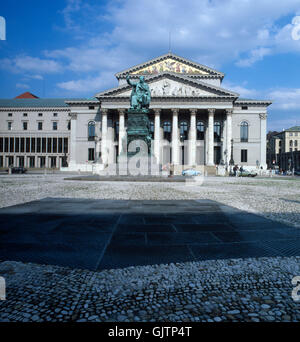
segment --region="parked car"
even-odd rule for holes
[[[187,169],[182,171],[182,175],[185,176],[197,176],[201,175],[201,172],[196,170],[192,168],[191,169]]]
[[[242,171],[238,171],[238,176],[241,177],[253,177],[257,176],[257,172],[253,171],[253,170],[251,171],[244,169]]]
[[[23,167],[12,167],[11,169],[11,173],[16,174],[23,174],[27,172],[27,169]],[[5,171],[8,172],[9,172],[9,168],[8,170]]]
[[[295,170],[294,173],[294,175],[300,176],[300,170]]]

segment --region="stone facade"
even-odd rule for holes
[[[144,75],[151,90],[150,121],[153,154],[160,165],[173,164],[178,173],[185,167],[212,166],[218,164],[229,164],[233,146],[233,160],[237,164],[253,168],[258,166],[266,167],[266,130],[267,108],[272,102],[263,100],[240,99],[238,94],[221,87],[224,74],[220,72],[170,53],[116,74],[119,85],[115,88],[98,93],[92,100],[82,99],[65,99],[64,111],[66,116],[71,122],[71,131],[65,130],[64,134],[69,138],[69,146],[67,156],[68,167],[62,167],[63,170],[101,171],[115,163],[126,146],[125,142],[127,125],[127,110],[130,105],[131,88],[126,82],[126,75],[129,74],[131,79],[137,80],[140,75]],[[12,136],[7,127],[9,109],[0,103],[2,112],[0,124],[2,136]],[[46,108],[49,113],[48,122],[51,118],[52,108]],[[0,155],[6,158],[6,153],[0,150]],[[35,109],[26,107],[28,113]]]

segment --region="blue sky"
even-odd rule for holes
[[[269,107],[268,129],[282,130],[300,123],[300,0],[273,1],[275,0],[117,0],[110,1],[90,0],[11,0],[1,4],[0,13],[6,20],[7,40],[0,42],[0,98],[12,98],[25,91],[29,91],[41,97],[90,97],[99,91],[118,85],[113,74],[129,67],[168,52],[170,30],[172,38],[172,52],[179,55],[214,68],[226,74],[222,87],[238,92],[242,97],[273,100],[274,104]]]

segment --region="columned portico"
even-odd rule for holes
[[[208,154],[207,165],[211,166],[214,165],[214,119],[215,109],[210,108],[209,110],[208,108]]]
[[[178,132],[179,134],[178,127],[178,115],[179,109],[172,109],[172,152],[172,162],[174,165],[178,165],[179,163],[179,145]]]

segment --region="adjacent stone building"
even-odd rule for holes
[[[92,99],[24,99],[0,100],[0,166],[21,165],[28,167],[52,167],[70,170],[94,171],[104,169],[108,166],[116,163],[124,147],[122,142],[126,136],[126,111],[129,107],[131,88],[125,80],[128,73],[134,82],[142,75],[146,77],[146,81],[150,86],[152,98],[150,108],[150,126],[153,142],[153,153],[160,166],[169,163],[174,164],[175,172],[179,173],[182,168],[202,165],[209,167],[219,164],[228,164],[232,156],[235,163],[249,168],[266,167],[266,131],[267,109],[271,101],[240,98],[238,93],[222,88],[223,73],[208,67],[170,53],[117,73],[118,87],[97,93]]]
[[[273,135],[270,139],[269,146],[269,153],[270,157],[268,158],[269,162],[269,167],[277,167],[284,171],[300,170],[300,126],[295,126]]]

